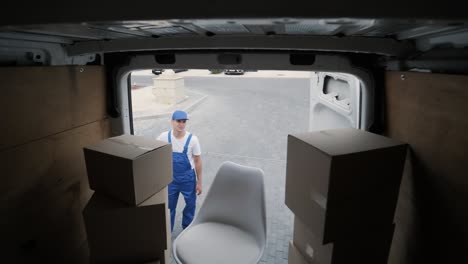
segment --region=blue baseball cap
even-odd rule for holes
[[[180,110],[176,110],[173,114],[172,116],[172,120],[188,120],[188,117],[186,112]]]

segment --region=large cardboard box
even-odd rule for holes
[[[167,203],[168,195],[167,187],[151,197],[136,207],[130,206],[120,201],[112,199],[98,193],[94,193],[83,212],[83,216],[85,224],[90,254],[91,262],[96,263],[139,263],[151,261],[163,258],[165,254],[165,250],[170,250],[170,229],[168,229],[169,212]]]
[[[391,245],[394,229],[394,225],[385,226],[377,230],[364,229],[360,230],[354,235],[350,237],[343,237],[331,243],[323,245],[320,238],[304,223],[300,219],[296,217],[294,223],[293,241],[296,248],[301,255],[308,263],[321,264],[337,264],[360,263],[367,263],[372,264],[387,263],[388,256]]]
[[[332,259],[333,249],[333,243],[329,243],[325,245],[322,244],[321,238],[312,232],[299,218],[295,217],[294,222],[293,234],[293,238],[294,244],[298,250],[307,262],[311,263],[322,264],[330,264]]]
[[[155,260],[148,262],[143,263],[145,264],[169,264],[171,260],[170,259],[171,252],[170,249],[165,249],[161,256],[161,257],[156,260]]]
[[[334,246],[332,260],[332,264],[346,264],[350,263],[371,264],[387,264],[394,230],[394,225],[384,231],[388,233],[369,234],[360,236],[358,235],[349,240],[334,242]],[[326,264],[324,263],[316,263],[319,264]]]
[[[395,226],[396,225],[392,224],[377,230],[372,230],[366,229],[362,230],[357,234],[349,238],[336,241],[333,244],[333,249],[332,264],[346,264],[350,263],[373,264],[387,264]]]
[[[341,237],[347,237],[355,235],[355,231],[364,227],[375,230],[385,226],[392,226],[407,148],[407,145],[398,141],[360,130],[350,128],[312,132],[288,136],[285,203],[303,223],[308,223],[310,228],[320,236],[324,245]]]
[[[167,247],[163,254],[160,256],[161,264],[169,264],[170,262],[170,257],[172,253],[172,237],[171,228],[170,215],[170,211],[168,208],[168,203],[166,203],[167,207],[166,222],[166,241]]]
[[[172,181],[172,150],[171,145],[165,142],[149,139],[144,137],[128,135],[123,135],[104,140],[95,145],[84,148],[85,159],[90,188],[100,193],[125,202],[130,205],[137,205],[161,190]]]
[[[301,253],[295,246],[292,240],[289,243],[288,260],[288,264],[310,264],[313,262],[308,262]]]

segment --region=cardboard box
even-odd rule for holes
[[[171,249],[166,249],[164,252],[163,256],[162,256],[160,261],[161,263],[162,264],[168,264],[170,263]]]
[[[169,212],[167,208],[168,191],[167,187],[151,197],[136,207],[129,206],[121,201],[115,200],[100,194],[94,193],[84,210],[83,213],[91,259],[95,263],[131,263],[146,262],[160,259],[166,249],[170,248],[170,230],[168,227]]]
[[[372,230],[368,229],[358,230],[358,234],[350,237],[344,237],[334,242],[323,245],[320,238],[310,229],[300,219],[296,217],[294,223],[293,241],[296,248],[303,257],[308,263],[321,264],[332,264],[365,263],[373,264],[386,263],[391,245],[395,225],[385,226],[377,230]]]
[[[378,230],[361,230],[361,233],[345,240],[341,240],[333,242],[333,249],[332,264],[346,264],[350,263],[373,264],[387,264],[395,226],[395,225],[393,224]]]
[[[165,142],[149,139],[144,137],[128,135],[124,135],[104,140],[95,145],[84,148],[84,152],[90,188],[100,193],[125,202],[130,205],[137,205],[161,190],[169,184],[172,180],[172,150],[171,145]]]
[[[391,244],[384,240],[369,240],[369,242],[364,244],[363,243],[359,244],[341,244],[335,243],[334,247],[335,247],[333,254],[332,260],[331,264],[346,264],[350,263],[371,264],[387,264],[388,262],[390,248]],[[326,264],[324,263],[316,263],[319,264]]]
[[[382,226],[392,226],[407,148],[406,144],[381,136],[360,130],[349,128],[289,135],[288,139],[285,204],[305,223],[310,223],[311,230],[320,235],[324,245],[341,237],[347,237],[355,235],[355,231],[364,227],[376,230]]]
[[[310,264],[313,262],[307,262],[303,255],[301,254],[295,246],[292,240],[289,243],[288,262],[288,264]]]
[[[166,249],[159,259],[143,263],[146,264],[169,264],[171,260],[170,259],[170,251]]]
[[[167,239],[166,237],[167,243],[166,241],[167,247],[167,248],[164,252],[163,256],[161,256],[160,261],[161,259],[161,264],[169,264],[170,262],[170,258],[172,251],[172,239],[171,228],[170,215],[170,211],[166,205],[167,209],[166,218],[166,233]],[[168,205],[168,203],[165,204]]]
[[[294,244],[297,249],[301,254],[307,262],[311,263],[324,264],[330,264],[332,259],[333,249],[333,243],[329,243],[325,245],[322,244],[322,239],[311,231],[299,218],[295,217],[294,222],[293,238]]]

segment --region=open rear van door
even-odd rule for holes
[[[310,118],[309,129],[312,131],[339,128],[346,128],[351,127],[356,128],[360,128],[360,116],[361,100],[360,82],[358,78],[350,74],[339,73],[317,72],[311,76],[310,101]]]

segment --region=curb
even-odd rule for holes
[[[132,119],[135,121],[147,120],[152,119],[164,117],[170,117],[172,114],[172,112],[164,112],[166,113],[161,113],[150,115],[135,117]],[[186,112],[189,112],[193,110],[194,109],[208,97],[208,95],[205,95],[190,105],[187,106],[187,107],[180,109]]]

